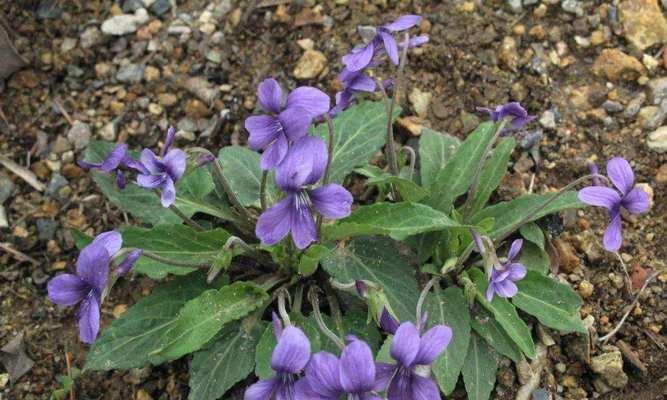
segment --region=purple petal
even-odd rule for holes
[[[609,225],[605,231],[603,238],[603,244],[606,250],[612,252],[618,251],[620,249],[622,242],[622,232],[621,217],[620,213],[615,213],[612,217],[611,221]]]
[[[617,191],[608,187],[598,186],[591,186],[579,190],[578,195],[579,200],[589,205],[603,207],[609,210],[613,210],[619,206],[621,202],[621,197]]]
[[[144,250],[141,249],[136,249],[131,251],[119,265],[117,269],[116,268],[116,273],[118,276],[122,276],[129,272],[136,262],[141,256]]]
[[[61,305],[68,306],[73,305],[83,300],[90,291],[92,287],[79,276],[72,274],[61,274],[51,279],[47,284],[48,298],[54,303]]]
[[[420,341],[418,330],[412,322],[405,322],[400,325],[395,334],[391,346],[390,351],[391,357],[405,366],[411,366],[419,351]]]
[[[427,35],[418,35],[420,36],[411,37],[409,40],[408,44],[408,48],[413,48],[418,47],[429,42],[429,36]]]
[[[281,126],[279,120],[275,117],[267,115],[249,116],[245,121],[245,127],[249,134],[248,143],[251,148],[256,151],[264,149],[276,139],[280,134]]]
[[[320,397],[336,400],[343,392],[339,375],[341,373],[340,369],[339,360],[332,354],[325,352],[320,352],[313,355],[306,369],[305,375],[305,379],[308,385],[313,392]]]
[[[411,380],[413,373],[409,372],[407,374],[403,374],[399,373],[392,379],[387,390],[387,400],[413,400],[411,388]]]
[[[260,104],[263,108],[265,110],[276,114],[279,113],[282,107],[283,97],[282,89],[277,81],[271,77],[261,82],[257,90],[257,94]]]
[[[125,144],[118,144],[101,164],[100,169],[106,172],[110,172],[116,169],[126,157],[127,153],[128,146]]]
[[[123,160],[123,164],[127,167],[135,170],[141,174],[145,174],[146,175],[150,174],[150,171],[139,161],[133,159],[129,157],[127,157]]]
[[[389,383],[394,376],[394,375],[398,367],[394,364],[382,363],[376,363],[376,380],[374,390],[378,392],[381,392],[386,390]]]
[[[310,343],[307,337],[300,329],[293,326],[287,326],[284,330],[273,352],[271,363],[272,368],[276,371],[282,373],[291,373],[295,374],[300,372],[306,365],[310,358]]]
[[[342,57],[342,61],[345,66],[351,71],[358,71],[368,66],[373,56],[374,52],[374,43],[372,42],[362,48],[356,48],[346,55]]]
[[[179,180],[185,172],[187,164],[187,158],[186,153],[179,149],[174,149],[169,151],[163,159],[163,163],[167,172],[173,181],[175,182]]]
[[[108,268],[111,258],[106,248],[101,243],[91,243],[83,249],[80,253],[76,264],[77,274],[90,285],[94,287],[101,292],[105,287],[108,275]]]
[[[279,134],[274,142],[266,149],[262,155],[260,163],[262,170],[269,170],[278,167],[282,162],[285,158],[288,153],[289,146],[285,135]]]
[[[110,257],[112,257],[121,249],[122,245],[122,235],[117,231],[113,230],[111,231],[104,232],[96,236],[92,243],[98,244],[103,246],[107,251]]]
[[[513,297],[519,291],[515,283],[508,279],[504,280],[499,282],[494,283],[495,292],[501,297],[508,298]]]
[[[276,340],[280,340],[279,339],[282,334],[283,330],[282,322],[279,317],[277,313],[274,311],[272,313],[272,326]]]
[[[162,163],[157,158],[153,151],[149,149],[143,149],[140,156],[140,161],[147,170],[152,174],[158,174],[164,172],[164,167]]]
[[[290,93],[287,98],[286,108],[291,108],[296,107],[304,109],[313,119],[328,112],[330,107],[330,99],[328,95],[319,89],[307,86],[303,86],[297,88]]]
[[[288,233],[290,229],[290,217],[291,211],[294,207],[294,195],[290,195],[284,199],[269,208],[261,214],[257,222],[255,232],[256,236],[261,240],[262,244],[269,245],[275,244],[282,240]]]
[[[328,151],[327,146],[321,138],[310,136],[299,141],[298,146],[294,146],[301,151],[312,153],[312,167],[308,176],[305,181],[305,185],[315,184],[323,176],[328,164]]]
[[[79,167],[85,170],[95,169],[96,168],[100,168],[102,165],[102,163],[94,163],[82,160],[78,160],[77,163]]]
[[[650,206],[650,202],[649,195],[643,190],[635,186],[623,199],[623,205],[626,209],[632,213],[639,214],[644,213],[648,211]]]
[[[170,126],[168,129],[166,138],[161,153],[162,156],[165,156],[173,144],[175,137],[176,131],[174,127]]]
[[[443,325],[436,325],[423,334],[420,341],[419,351],[413,363],[415,364],[430,365],[445,349],[451,341],[453,334],[452,330],[450,327]]]
[[[634,174],[627,160],[621,157],[615,157],[607,162],[607,174],[614,185],[623,194],[628,194],[634,185]]]
[[[162,191],[161,196],[161,203],[163,207],[167,208],[171,206],[175,202],[176,198],[176,191],[175,187],[174,182],[170,177],[166,177],[161,187]]]
[[[494,284],[491,282],[489,282],[485,295],[486,300],[489,302],[490,302],[494,299],[493,298],[495,291]]]
[[[99,303],[97,297],[91,294],[82,301],[79,311],[79,337],[82,342],[89,344],[94,342],[99,331],[100,319],[100,312]]]
[[[508,278],[513,281],[517,281],[522,279],[526,276],[527,272],[526,268],[523,264],[519,263],[511,263],[507,269],[508,273]]]
[[[382,39],[384,46],[389,58],[395,65],[399,64],[398,46],[395,39],[390,33],[381,31],[379,34]]]
[[[353,198],[349,191],[340,185],[336,184],[329,184],[318,188],[310,192],[310,198],[316,210],[325,217],[331,219],[337,219],[344,218],[350,215]]]
[[[376,370],[372,352],[370,348],[365,342],[358,340],[354,340],[345,347],[341,355],[340,364],[340,382],[346,393],[359,393],[371,391],[375,385],[375,380]]]
[[[411,15],[403,15],[401,16],[391,23],[384,25],[383,28],[394,32],[405,30],[410,28],[420,23],[422,17],[418,15]]]
[[[309,383],[307,378],[305,377],[296,382],[294,385],[294,400],[338,400],[338,396],[332,397],[322,396],[315,392]]]
[[[305,136],[311,123],[311,118],[309,113],[302,107],[289,107],[280,113],[279,117],[278,117],[284,133],[290,141],[295,141]]]
[[[523,244],[523,240],[521,239],[517,239],[512,242],[507,258],[511,261],[515,260],[518,256],[521,250]]]
[[[292,238],[295,245],[298,249],[304,249],[313,242],[317,240],[317,232],[313,216],[309,207],[305,206],[298,207],[290,213],[290,226]]]
[[[116,184],[118,188],[123,189],[126,187],[127,181],[125,175],[122,170],[117,170],[116,173]]]
[[[138,174],[137,177],[137,184],[141,187],[152,189],[154,189],[162,186],[164,182],[167,178],[166,174],[151,175],[145,174]]]
[[[439,400],[441,399],[437,385],[430,379],[420,376],[416,374],[413,374],[410,384],[410,389],[411,395],[410,399],[417,400]]]
[[[399,322],[393,317],[386,307],[383,308],[380,319],[380,325],[382,330],[393,335],[395,334],[399,326]]]
[[[270,399],[275,390],[279,383],[279,377],[274,377],[266,380],[261,380],[250,386],[246,390],[244,394],[244,400],[265,400]]]
[[[328,158],[326,146],[322,139],[311,136],[305,136],[293,144],[284,160],[277,169],[276,180],[277,185],[282,191],[291,190],[297,190],[306,184],[313,184],[318,180],[324,172]]]
[[[374,80],[368,76],[360,72],[353,80],[349,81],[348,88],[354,90],[359,91],[370,92],[374,92],[376,88],[376,84]]]

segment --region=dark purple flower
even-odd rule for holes
[[[140,158],[140,162],[133,164],[133,168],[138,169],[137,184],[142,187],[153,189],[161,188],[161,202],[164,207],[168,207],[174,203],[176,198],[176,194],[175,183],[181,178],[185,171],[187,164],[187,158],[185,153],[179,149],[174,149],[168,150],[170,143],[169,137],[163,149],[164,157],[158,158],[152,150],[148,149],[144,149],[141,153]]]
[[[49,300],[59,305],[70,306],[81,302],[78,313],[80,340],[85,343],[94,343],[99,330],[101,296],[106,286],[111,260],[120,249],[122,245],[122,236],[116,231],[109,231],[100,234],[80,252],[76,265],[76,274],[60,274],[49,281],[47,287]],[[136,259],[121,262],[129,270]]]
[[[78,161],[78,165],[84,170],[97,169],[109,173],[116,172],[116,183],[119,188],[124,188],[126,183],[124,174],[119,168],[127,166],[128,161],[132,160],[128,154],[128,145],[123,143],[115,146],[115,147],[109,154],[105,160],[99,163],[93,163],[82,160]]]
[[[488,112],[493,122],[498,122],[507,117],[511,117],[511,124],[514,129],[519,129],[534,119],[535,119],[535,116],[530,116],[524,108],[517,102],[512,102],[495,107],[495,110],[483,107],[478,107],[477,110],[480,111]]]
[[[326,145],[319,137],[305,136],[293,144],[287,156],[277,170],[276,179],[277,187],[287,194],[285,198],[262,213],[257,222],[255,233],[262,243],[268,245],[276,244],[291,232],[292,238],[297,248],[304,249],[312,242],[318,239],[313,212],[315,210],[324,217],[331,219],[344,218],[350,214],[353,197],[343,186],[336,184],[330,184],[314,189],[309,187],[317,182],[324,174],[328,161],[328,157]]]
[[[514,282],[524,278],[527,271],[523,264],[515,262],[522,248],[523,240],[518,238],[512,242],[508,253],[507,260],[498,265],[493,265],[489,278],[488,287],[486,293],[486,300],[492,301],[494,294],[504,298],[513,297],[519,290]]]
[[[116,276],[122,276],[128,273],[132,268],[136,262],[141,256],[143,253],[143,249],[136,249],[129,252],[126,257],[118,266],[116,270]]]
[[[376,84],[374,80],[365,74],[364,70],[354,71],[344,68],[338,77],[343,85],[343,90],[337,93],[335,98],[336,104],[329,112],[329,116],[333,117],[348,107],[355,97],[358,92],[366,92],[373,93],[376,89]]]
[[[284,330],[279,322],[275,323],[276,319],[274,317],[274,332],[277,338],[277,344],[272,354],[271,367],[276,373],[273,377],[259,381],[251,386],[245,391],[244,400],[266,400],[270,399],[283,400],[295,400],[295,384],[299,375],[310,359],[310,343],[307,337],[300,329],[293,326],[287,326]]]
[[[324,114],[329,110],[330,100],[328,96],[320,90],[312,87],[299,87],[294,90],[284,99],[283,91],[275,79],[270,78],[265,80],[259,85],[257,93],[260,105],[269,114],[253,116],[246,119],[245,127],[250,134],[248,141],[250,147],[255,151],[264,150],[261,160],[261,167],[265,170],[277,167],[286,156],[289,148],[289,142],[293,142],[305,136],[313,119]]]
[[[581,189],[578,193],[578,199],[589,205],[607,208],[611,221],[604,234],[603,239],[604,248],[610,251],[617,251],[621,248],[622,240],[621,209],[625,209],[634,214],[640,214],[648,211],[650,202],[648,194],[643,190],[634,186],[634,174],[628,162],[619,156],[607,161],[607,175],[617,190],[603,186],[592,186]]]
[[[342,58],[343,63],[349,71],[358,71],[367,67],[371,62],[375,54],[383,47],[393,64],[399,65],[399,46],[392,34],[409,29],[418,24],[422,18],[417,15],[403,15],[393,22],[376,28],[376,34],[366,45],[356,47],[349,53]],[[411,47],[425,43],[423,35],[409,42],[408,46]]]
[[[342,395],[347,394],[347,398],[353,400],[381,400],[374,392],[376,388],[376,367],[370,347],[364,342],[352,336],[349,344],[345,347],[339,359],[331,353],[321,352],[313,355],[306,368],[305,375],[296,385],[296,400],[338,400]]]
[[[417,366],[430,366],[445,349],[451,340],[453,334],[451,328],[444,325],[435,325],[421,336],[419,329],[411,322],[404,322],[395,331],[390,350],[391,357],[396,360],[396,364],[378,363],[377,368],[377,386],[388,387],[387,394],[389,400],[410,400],[414,399],[427,400],[440,400],[440,395],[437,385],[429,378],[421,375],[417,372]]]

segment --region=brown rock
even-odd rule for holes
[[[624,53],[616,49],[604,49],[596,60],[593,66],[592,70],[594,74],[601,76],[613,81],[622,80],[635,80],[641,75],[645,73],[644,67],[640,61],[635,58]]]
[[[659,43],[667,43],[667,21],[659,7],[657,0],[624,0],[619,5],[620,20],[623,26],[625,38],[641,50],[645,49]]]
[[[205,104],[201,101],[197,99],[192,99],[187,102],[187,104],[185,108],[185,112],[188,117],[195,118],[203,118],[209,115],[209,111]]]
[[[656,182],[659,183],[667,183],[667,163],[666,163],[659,167],[658,171],[656,175]]]
[[[559,238],[552,241],[558,253],[560,264],[561,270],[566,273],[571,273],[580,267],[581,263],[580,259],[575,252],[571,244]]]
[[[315,50],[307,50],[302,55],[293,71],[294,76],[298,79],[312,79],[317,77],[327,67],[327,60],[325,56],[322,52]]]
[[[620,351],[616,350],[593,357],[591,361],[591,368],[595,373],[599,374],[608,385],[615,388],[623,388],[628,382],[628,376],[624,373],[622,355]]]
[[[399,118],[397,121],[398,124],[410,132],[413,136],[418,136],[420,135],[424,125],[423,126],[424,121],[418,117],[414,116],[409,116],[407,117]]]
[[[512,70],[514,70],[517,68],[519,56],[518,56],[516,40],[510,36],[506,36],[503,40],[501,46],[499,57],[502,62],[508,67]]]

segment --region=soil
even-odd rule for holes
[[[648,148],[647,135],[658,127],[640,117],[654,110],[631,114],[632,100],[651,92],[646,82],[667,75],[660,44],[640,50],[630,44],[617,18],[617,1],[525,1],[522,10],[510,11],[509,1],[316,1],[181,1],[177,15],[149,10],[149,21],[135,32],[117,37],[98,32],[103,21],[121,12],[121,5],[109,0],[5,0],[1,11],[3,24],[28,66],[10,77],[0,87],[0,154],[31,170],[48,189],[40,192],[6,169],[0,169],[0,194],[13,183],[8,199],[0,198],[10,225],[0,231],[0,346],[22,331],[28,356],[36,363],[18,382],[0,382],[0,399],[45,399],[60,386],[56,377],[84,364],[86,347],[78,342],[74,310],[57,308],[46,299],[46,280],[73,265],[76,254],[69,227],[94,234],[133,221],[104,199],[90,178],[73,163],[81,157],[86,135],[67,134],[76,120],[89,124],[93,138],[127,142],[131,147],[156,146],[169,123],[180,124],[179,146],[199,145],[214,149],[247,141],[242,121],[256,108],[255,87],[265,76],[275,76],[284,86],[316,85],[332,94],[339,88],[340,57],[359,41],[357,25],[379,25],[409,11],[426,17],[418,29],[430,36],[429,44],[411,53],[407,74],[410,86],[432,96],[428,112],[415,122],[461,137],[485,116],[475,112],[475,107],[518,101],[539,118],[524,135],[540,138],[537,164],[527,150],[516,150],[508,178],[497,196],[502,199],[525,192],[553,190],[588,172],[586,161],[595,158],[600,166],[615,154],[631,160],[637,180],[653,191],[653,207],[647,215],[624,218],[625,240],[621,256],[632,275],[632,289],[625,284],[619,259],[604,252],[599,244],[607,217],[596,209],[563,214],[563,232],[554,237],[555,272],[586,297],[581,316],[592,318],[594,338],[613,330],[648,274],[658,271],[620,331],[607,343],[624,348],[624,370],[629,378],[627,385],[606,392],[590,367],[585,344],[577,337],[548,332],[555,342],[548,350],[548,363],[540,386],[563,399],[667,399],[666,274],[667,155]],[[76,399],[187,399],[187,359],[165,365],[110,373],[87,373],[76,380]],[[150,279],[135,275],[121,281],[102,308],[103,327],[154,287]],[[591,71],[602,49],[618,49],[648,66],[638,75],[608,81]],[[295,79],[294,70],[304,52],[302,39],[311,39],[314,47],[329,60],[314,79]],[[511,399],[519,386],[514,366],[507,364],[499,369],[494,399]],[[122,78],[118,72],[127,63],[149,66],[134,80]],[[211,92],[185,88],[184,77],[200,77]],[[402,143],[415,141],[408,125],[399,122],[397,130]],[[403,116],[416,116],[413,98],[403,102]],[[592,357],[612,350],[593,342]],[[583,6],[580,17],[568,7],[571,2]],[[450,398],[465,399],[463,384]],[[186,26],[192,32],[180,35],[170,28]],[[215,17],[201,16],[207,8]]]

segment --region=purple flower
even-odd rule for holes
[[[417,15],[403,15],[393,22],[376,28],[376,33],[369,43],[363,46],[356,47],[349,53],[342,58],[343,63],[349,71],[359,71],[370,65],[374,55],[382,46],[393,64],[399,65],[399,47],[392,33],[403,31],[411,28],[419,23],[422,18]],[[425,43],[428,39],[423,35],[409,42],[408,46],[411,47]]]
[[[512,102],[495,107],[495,110],[483,107],[478,107],[477,110],[480,111],[488,112],[493,122],[498,122],[507,117],[511,117],[511,124],[514,129],[519,129],[534,119],[535,119],[535,116],[530,116],[524,108],[517,102]]]
[[[351,341],[344,349],[339,359],[331,353],[321,352],[313,355],[306,368],[305,375],[296,385],[296,400],[338,400],[342,395],[347,394],[349,399],[358,400],[380,400],[380,397],[373,393],[376,388],[376,367],[370,347],[364,342],[352,336]]]
[[[274,332],[277,338],[277,344],[272,354],[271,367],[276,373],[273,377],[259,381],[251,386],[245,391],[244,400],[265,400],[269,399],[290,400],[295,400],[295,383],[298,378],[298,374],[304,369],[310,358],[310,343],[307,337],[300,329],[293,326],[288,326],[283,330],[278,320],[274,316]]]
[[[181,178],[185,171],[187,164],[187,156],[181,149],[169,149],[173,143],[175,132],[174,128],[170,128],[168,132],[166,140],[161,153],[162,157],[158,158],[152,150],[148,149],[141,150],[140,161],[132,163],[129,166],[139,171],[137,178],[137,184],[142,187],[153,189],[161,188],[161,202],[163,207],[169,207],[175,202],[176,194],[175,183]]]
[[[374,80],[365,74],[363,70],[354,71],[344,68],[338,77],[343,85],[343,90],[337,93],[336,94],[336,105],[330,110],[329,115],[333,117],[348,107],[351,103],[358,92],[374,92],[376,88],[376,84]]]
[[[59,305],[70,306],[81,302],[78,313],[80,340],[85,343],[94,343],[99,330],[101,297],[107,283],[109,268],[112,259],[122,246],[121,234],[116,231],[109,231],[100,234],[87,246],[80,252],[76,265],[76,274],[60,274],[49,281],[47,287],[49,300]],[[128,258],[120,264],[129,270],[138,257],[132,259]]]
[[[486,300],[492,301],[494,294],[504,298],[513,297],[519,290],[514,282],[524,278],[527,272],[525,266],[515,261],[521,251],[523,240],[518,238],[512,242],[508,253],[507,260],[498,265],[493,265],[489,279],[489,284],[486,293]]]
[[[125,143],[116,145],[114,149],[109,154],[105,160],[99,163],[88,162],[83,160],[78,161],[78,165],[85,170],[96,169],[109,173],[116,172],[116,183],[119,188],[124,188],[126,184],[125,176],[119,168],[127,166],[128,163],[131,159],[128,154],[128,147]]]
[[[429,366],[444,350],[451,340],[453,334],[451,328],[444,325],[435,325],[421,336],[419,329],[411,322],[404,322],[396,329],[390,349],[390,356],[395,360],[397,364],[390,364],[378,363],[377,368],[377,384],[385,388],[388,383],[387,395],[389,400],[410,400],[414,399],[427,400],[440,400],[438,387],[432,380],[417,373],[417,366]]]
[[[592,186],[581,189],[578,193],[578,199],[589,205],[603,207],[608,210],[611,221],[603,236],[603,243],[606,250],[611,251],[616,251],[620,249],[622,242],[621,209],[625,209],[631,213],[638,214],[647,212],[649,208],[649,195],[643,190],[634,186],[634,174],[628,162],[619,156],[607,161],[607,175],[617,190],[603,186]]]
[[[291,232],[292,238],[297,248],[304,249],[312,242],[318,239],[313,213],[313,209],[317,210],[323,216],[332,219],[344,218],[350,214],[353,199],[351,194],[339,184],[330,184],[314,189],[309,187],[317,182],[324,174],[328,161],[328,157],[326,145],[319,137],[305,136],[293,144],[288,154],[277,170],[276,183],[279,188],[286,193],[286,197],[261,214],[257,223],[255,233],[262,243],[268,245],[276,244]]]
[[[265,80],[259,85],[257,93],[260,105],[269,114],[265,115],[252,116],[246,119],[245,127],[250,134],[248,141],[250,147],[255,151],[264,150],[261,160],[261,167],[265,170],[277,167],[287,155],[289,143],[304,137],[313,119],[329,111],[330,99],[326,94],[318,89],[306,86],[297,88],[290,93],[285,100],[281,87],[275,79],[270,78]]]

